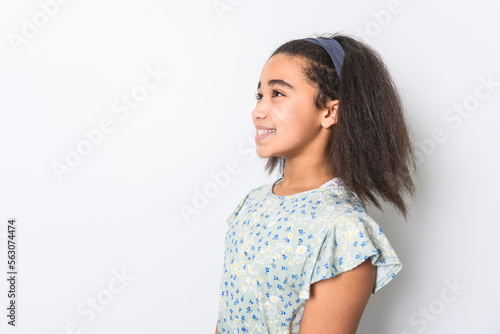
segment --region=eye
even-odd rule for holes
[[[282,94],[280,95],[284,96],[284,94],[276,90],[273,90],[273,96],[276,96],[276,94]]]
[[[277,97],[277,94],[281,94],[281,96],[284,96],[284,94],[279,91],[275,90],[272,90],[272,95],[273,97]],[[259,100],[263,98],[262,94],[258,93],[256,93],[255,96],[256,99]]]

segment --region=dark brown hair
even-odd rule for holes
[[[333,38],[340,43],[345,53],[340,81],[330,56],[321,46],[302,39],[289,41],[275,50],[270,57],[279,54],[305,58],[306,62],[303,72],[309,82],[319,89],[314,103],[318,109],[325,109],[328,99],[339,100],[337,115],[337,121],[332,130],[326,153],[330,170],[335,176],[340,177],[346,186],[364,202],[370,202],[381,209],[377,196],[389,202],[399,210],[407,221],[408,208],[404,198],[405,192],[414,197],[416,191],[413,177],[417,169],[416,154],[404,116],[402,101],[386,66],[378,53],[369,46],[349,36],[341,34],[317,37]],[[277,166],[282,176],[286,161],[284,157],[269,157],[265,167],[270,175]]]

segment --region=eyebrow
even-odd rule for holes
[[[272,79],[268,81],[268,85],[280,85],[290,89],[295,90],[295,88],[289,83],[283,80],[279,79]],[[259,81],[257,88],[257,89],[261,88],[261,82]]]

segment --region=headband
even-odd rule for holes
[[[327,52],[331,58],[335,67],[335,68],[340,80],[341,78],[341,70],[345,54],[341,46],[335,39],[329,38],[306,38],[303,40],[309,41],[318,45],[324,48]]]

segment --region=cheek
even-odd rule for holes
[[[290,100],[290,103],[283,104],[276,108],[273,112],[272,119],[273,117],[273,122],[276,128],[284,128],[288,129],[293,128],[297,128],[298,125],[304,121],[304,115],[301,113],[300,108],[297,104]]]
[[[277,139],[284,144],[290,144],[294,146],[302,141],[308,137],[309,132],[306,127],[304,123],[292,121],[281,124],[283,125],[277,129]]]
[[[274,110],[272,115],[272,119],[274,127],[277,128],[282,128],[287,126],[290,121],[290,116],[289,112],[287,112],[286,108],[279,108],[281,109]]]
[[[285,128],[286,132],[292,131],[296,133],[299,132],[301,133],[306,131],[306,129],[312,125],[311,122],[312,122],[311,115],[309,110],[305,111],[305,109],[301,110],[300,109],[299,105],[298,107],[287,109],[286,112],[283,109],[276,113],[276,118],[272,120],[275,122],[276,127]]]
[[[307,139],[311,135],[314,128],[314,121],[312,117],[313,110],[308,106],[301,104],[300,101],[291,101],[285,105],[282,105],[278,108],[274,109],[272,115],[273,123],[277,131],[277,137],[281,141],[291,143],[297,143]]]

